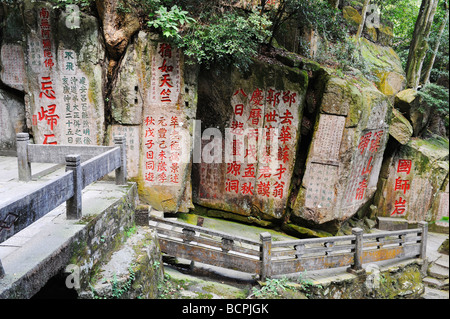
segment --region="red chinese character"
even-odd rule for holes
[[[43,144],[56,145],[57,145],[57,141],[55,141],[49,142],[48,139],[49,137],[53,137],[54,139],[55,135],[53,134],[44,134],[45,138],[44,139]]]
[[[412,167],[412,162],[411,160],[401,159],[398,162],[397,173],[399,173],[403,172],[407,173],[408,176],[410,172]]]
[[[403,215],[406,210],[406,198],[404,201],[401,196],[398,201],[397,199],[395,202],[395,208],[393,212],[392,211],[391,216],[395,214],[398,215]]]
[[[45,67],[50,68],[52,68],[54,65],[53,59],[49,58],[45,60],[44,63]]]
[[[158,175],[158,180],[160,184],[164,184],[167,180],[167,176],[163,171],[162,173]]]
[[[370,152],[377,152],[380,146],[381,140],[382,137],[384,133],[383,131],[379,131],[374,134],[373,138],[370,143],[370,149],[369,147]]]
[[[273,107],[276,107],[279,103],[280,102],[279,97],[281,93],[281,92],[274,93],[276,92],[270,88],[268,91],[268,96],[266,100],[271,104],[273,103]]]
[[[171,92],[171,90],[169,89],[163,89],[160,94],[160,101],[163,102],[171,102],[170,96]]]
[[[234,111],[235,115],[237,115],[242,116],[243,114],[244,105],[243,104],[239,104],[235,106],[235,110]]]
[[[372,136],[372,132],[368,132],[361,137],[360,142],[358,146],[359,151],[360,149],[361,154],[363,154],[365,149],[366,149],[370,142]]]
[[[241,87],[240,89],[239,89],[235,92],[233,96],[235,96],[239,94],[239,93],[243,95],[245,97],[247,97],[247,95],[243,90]]]
[[[355,199],[358,200],[362,200],[364,198],[365,190],[367,189],[368,183],[367,185],[367,180],[364,178],[362,182],[360,182],[358,187],[356,191],[356,195]]]
[[[176,184],[180,182],[179,180],[179,176],[178,174],[174,174],[170,176],[170,182]]]
[[[146,154],[146,158],[149,159],[154,159],[154,155],[153,151],[147,151]]]
[[[373,167],[371,164],[372,159],[373,161],[373,156],[369,159],[368,163],[365,168],[363,168],[361,175],[370,174]]]
[[[395,187],[394,191],[401,190],[406,194],[406,191],[410,189],[410,185],[408,180],[402,180],[401,177],[398,177],[395,182]]]
[[[244,123],[237,121],[232,121],[231,126],[231,132],[234,134],[238,135],[242,135],[244,132],[244,127],[243,129]]]
[[[46,8],[42,8],[39,13],[39,17],[42,19],[48,19],[50,15],[48,10]]]
[[[166,85],[166,86],[170,88],[173,87],[169,82],[170,80],[171,82],[170,75],[171,74],[164,74],[162,80],[161,78],[161,83],[159,87],[162,87]]]
[[[229,180],[229,178],[226,182],[225,191],[228,192],[232,192],[234,191],[237,195],[239,191],[239,180]]]
[[[179,124],[177,116],[172,116],[171,119],[171,121],[169,125],[173,127],[174,128],[178,127],[179,125]]]
[[[144,120],[146,126],[153,125],[155,124],[154,119],[151,117],[147,116],[145,120],[145,122]]]
[[[154,173],[152,172],[147,172],[146,174],[145,172],[145,177],[144,177],[146,181],[153,182],[154,180]]]
[[[160,139],[166,138],[167,129],[163,127],[164,128],[160,128],[158,131],[158,135]]]
[[[232,156],[241,156],[241,151],[243,144],[244,143],[240,140],[237,140],[233,139],[232,144]]]
[[[158,121],[158,125],[163,126],[167,126],[166,120],[165,118],[161,116],[159,120]]]
[[[278,150],[278,159],[279,161],[283,161],[283,163],[287,163],[289,160],[289,150],[288,146],[285,145],[284,147],[280,146]]]
[[[147,149],[151,149],[154,145],[153,140],[147,140],[145,145],[147,146]]]
[[[278,115],[274,109],[273,111],[266,114],[265,115],[266,122],[275,122],[277,121],[276,117],[278,117]]]
[[[255,178],[255,169],[254,164],[247,164],[247,166],[244,170],[244,174],[243,177],[250,178]]]
[[[165,158],[166,160],[166,154],[164,150],[161,150],[159,154],[159,158],[162,162]]]
[[[279,140],[284,144],[292,138],[290,131],[291,126],[284,126],[281,128],[281,132],[280,135]]]
[[[167,163],[165,162],[159,162],[158,164],[157,171],[160,172],[167,172]]]
[[[242,190],[241,188],[242,195],[247,195],[245,194],[253,195],[253,192],[254,188],[251,182],[247,182],[249,183],[243,183],[242,186]]]
[[[283,198],[283,194],[284,188],[285,183],[284,182],[278,183],[280,182],[275,182],[274,187],[273,196],[276,197]]]
[[[274,176],[278,176],[279,181],[282,177],[282,176],[287,170],[286,168],[282,166],[282,165],[281,163],[279,168],[277,168],[277,173],[274,174]]]
[[[47,98],[51,99],[55,99],[55,92],[52,88],[52,82],[50,77],[42,77],[41,87],[41,91],[39,95],[39,96],[41,99],[44,94]]]
[[[263,196],[269,197],[270,195],[270,182],[263,183],[265,182],[260,181],[257,187],[257,194]]]
[[[251,121],[253,125],[257,125],[259,124],[259,120],[261,117],[261,109],[257,108],[255,109],[251,109],[250,114],[248,119],[251,120]]]
[[[42,108],[41,106],[41,112],[38,112],[38,117],[39,121],[42,121],[44,119],[46,120],[48,125],[50,125],[50,129],[53,131],[55,125],[57,125],[57,119],[59,119],[59,116],[55,114],[56,104],[54,104],[48,106],[48,110],[44,110],[43,106]]]
[[[263,177],[266,178],[270,178],[271,176],[271,171],[270,166],[262,166],[259,170],[260,176],[257,178],[260,179]]]
[[[154,162],[155,161],[147,161],[146,164],[146,169],[149,170],[154,170],[155,167]]]
[[[172,56],[171,48],[172,49],[170,44],[166,43],[161,43],[159,52],[158,52],[163,58],[166,57],[171,58]]]
[[[173,66],[167,66],[166,64],[167,62],[165,58],[163,61],[163,62],[162,66],[158,68],[161,72],[165,73],[174,71],[173,70]]]
[[[150,128],[148,128],[145,133],[145,137],[147,138],[148,137],[154,137],[154,129]]]
[[[292,121],[291,121],[293,118],[292,113],[288,110],[286,110],[284,114],[282,115],[284,116],[280,116],[281,124],[286,124],[291,125],[292,123]]]
[[[263,94],[262,96],[263,91],[257,88],[252,94],[252,96],[250,100],[251,103],[252,101],[254,105],[257,106],[262,106],[262,104],[261,103],[263,99]]]
[[[178,163],[172,163],[170,169],[172,174],[177,174],[179,171],[179,167]]]
[[[284,103],[288,103],[289,101],[289,107],[291,107],[292,103],[294,103],[296,102],[295,97],[296,97],[296,93],[294,93],[290,94],[290,91],[285,91],[287,92],[283,92],[283,99]]]
[[[231,163],[228,163],[227,166],[227,174],[231,174],[235,176],[241,175],[240,174],[240,172],[241,164],[239,164],[235,162]]]

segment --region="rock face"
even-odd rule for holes
[[[15,149],[16,134],[22,132],[26,129],[25,110],[23,103],[19,100],[13,95],[9,93],[4,90],[0,89],[0,132],[1,130],[0,139],[0,151],[10,151]]]
[[[140,31],[131,41],[118,68],[117,77],[113,84],[114,89],[111,96],[111,112],[114,124],[110,126],[110,135],[123,134],[127,135],[129,166],[130,177],[138,182],[141,199],[151,205],[156,209],[173,212],[181,211],[186,213],[192,206],[190,173],[191,169],[192,127],[196,112],[196,69],[185,65],[182,54],[168,43],[161,42],[156,35]]]
[[[24,33],[16,39],[26,53],[24,57],[26,61],[20,61],[20,51],[17,45],[4,44],[1,51],[7,56],[16,55],[17,64],[12,63],[8,64],[5,73],[11,75],[16,67],[20,69],[22,65],[26,66],[25,70],[24,83],[17,84],[19,89],[23,87],[25,91],[25,102],[30,128],[36,143],[51,144],[90,145],[99,145],[103,143],[104,127],[104,110],[102,92],[102,62],[104,58],[104,52],[99,32],[99,25],[94,17],[80,14],[80,28],[73,29],[68,27],[66,21],[67,16],[63,13],[58,17],[49,3],[35,3],[25,2],[23,10],[24,24]],[[20,82],[21,76],[15,78]]]
[[[193,194],[195,203],[211,208],[232,212],[242,215],[268,219],[280,219],[284,214],[291,187],[291,180],[300,136],[299,132],[308,79],[305,71],[278,65],[270,65],[257,61],[246,74],[237,70],[205,71],[200,73],[199,86],[199,102],[197,119],[201,121],[202,129],[198,134],[203,133],[200,151],[201,159],[196,162],[193,174]]]
[[[369,86],[359,90],[355,84],[339,78],[328,76],[326,82],[314,133],[306,162],[306,168],[301,187],[292,206],[292,218],[333,228],[356,213],[375,192],[379,173],[388,136],[388,125],[390,117],[390,111],[387,97]]]
[[[360,41],[361,57],[372,77],[370,82],[355,69],[346,75],[303,58],[295,53],[276,49],[257,59],[247,72],[216,65],[209,70],[190,65],[181,52],[156,35],[142,30],[139,10],[117,0],[95,1],[98,17],[79,11],[79,25],[74,25],[71,16],[63,10],[55,10],[50,2],[25,0],[21,5],[1,4],[2,37],[0,45],[0,151],[14,152],[16,132],[31,132],[35,143],[81,145],[112,145],[114,136],[126,135],[128,178],[137,182],[141,202],[164,212],[189,212],[195,206],[216,216],[229,217],[268,226],[276,224],[291,232],[320,236],[335,232],[347,219],[370,208],[380,217],[394,215],[412,221],[426,220],[437,222],[448,215],[448,150],[439,143],[417,139],[430,125],[429,110],[424,112],[416,91],[405,89],[405,75],[398,56],[389,46],[393,31],[386,25],[366,28]],[[344,7],[343,15],[355,28],[362,21],[358,9]],[[311,51],[316,51],[314,44],[317,34],[310,32]],[[289,32],[298,31],[293,25]]]
[[[374,203],[378,208],[378,216],[393,217],[402,217],[412,223],[424,220],[431,222],[439,221],[443,216],[448,216],[448,175],[449,171],[448,160],[448,142],[441,139],[424,140],[413,138],[405,145],[399,147],[395,153],[384,162],[377,193],[374,199]],[[448,222],[438,226],[448,227]]]
[[[361,54],[365,63],[371,71],[376,77],[375,83],[380,91],[393,99],[396,94],[404,89],[406,84],[406,76],[401,64],[401,61],[399,57],[393,49],[370,41],[364,38],[360,38],[361,48]]]

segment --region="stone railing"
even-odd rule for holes
[[[4,241],[51,211],[66,201],[66,213],[67,219],[80,219],[82,215],[82,190],[87,186],[115,170],[117,185],[125,185],[127,180],[126,159],[126,142],[123,136],[114,137],[115,147],[99,146],[37,145],[29,144],[29,137],[27,133],[18,133],[17,138],[17,150],[20,181],[31,181],[31,162],[66,164],[66,170],[64,174],[17,198],[12,198],[8,201],[0,205],[0,243]],[[3,274],[3,269],[0,262],[0,278]]]
[[[354,227],[352,235],[309,239],[303,239],[284,241],[273,241],[270,233],[265,232],[260,234],[260,242],[176,221],[161,219],[151,216],[150,218],[158,234],[161,250],[169,255],[249,273],[257,273],[263,281],[270,276],[340,267],[348,267],[347,271],[357,274],[364,273],[363,263],[371,263],[386,260],[414,258],[426,259],[427,222],[421,222],[420,227],[416,229],[370,234],[363,234],[362,230]]]

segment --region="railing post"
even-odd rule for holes
[[[0,261],[0,280],[3,276],[4,278],[5,273],[4,269],[2,265],[1,260]]]
[[[347,268],[347,271],[353,274],[358,275],[362,274],[366,271],[362,268],[363,246],[363,230],[360,228],[352,228],[352,233],[355,237],[355,241],[354,260],[353,264],[351,267]]]
[[[17,158],[18,158],[18,171],[19,181],[23,181],[27,182],[31,180],[31,166],[28,160],[28,155],[29,133],[18,133],[16,136]]]
[[[418,223],[418,224],[422,231],[421,238],[420,254],[419,257],[420,258],[423,260],[427,259],[426,258],[426,248],[427,244],[428,228],[428,224],[426,221],[422,221]]]
[[[127,168],[126,147],[126,140],[125,136],[115,136],[114,139],[114,144],[119,147],[120,147],[121,161],[121,167],[115,170],[116,177],[116,185],[125,185],[127,182]]]
[[[82,216],[82,185],[81,162],[81,155],[68,155],[65,157],[66,161],[66,171],[72,170],[73,174],[73,183],[74,193],[73,197],[66,201],[66,215],[67,219],[80,219]]]
[[[265,232],[260,234],[261,246],[261,263],[260,276],[260,280],[265,281],[267,277],[271,276],[271,259],[272,239],[271,234],[267,232]]]

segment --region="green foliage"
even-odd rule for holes
[[[252,288],[252,295],[256,297],[257,298],[272,298],[279,297],[282,291],[289,289],[288,286],[288,278],[284,277],[283,277],[279,279],[272,279],[268,278],[263,286],[259,289],[255,287]]]
[[[163,30],[162,31],[162,35],[168,39],[172,39],[175,41],[181,41],[180,28],[187,24],[195,22],[195,19],[188,17],[188,12],[181,9],[175,5],[170,8],[169,12],[165,6],[160,6],[158,10],[154,13],[150,13],[149,17],[154,19],[147,22],[148,26]]]
[[[449,90],[442,86],[431,83],[426,85],[419,91],[418,90],[418,95],[422,97],[424,103],[433,108],[441,115],[445,115],[449,114],[448,103],[449,105]]]
[[[182,38],[178,41],[177,45],[184,50],[184,54],[191,57],[192,61],[209,66],[213,64],[233,64],[240,68],[245,70],[251,62],[251,58],[257,54],[259,45],[271,34],[267,29],[271,22],[263,15],[253,11],[248,17],[231,12],[218,16],[213,16],[208,24],[197,22],[193,24]]]
[[[89,7],[93,1],[94,0],[56,0],[52,1],[54,4],[54,8],[61,9],[65,9],[67,5],[78,5],[81,9]]]

